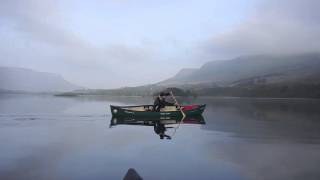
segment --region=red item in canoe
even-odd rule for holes
[[[198,108],[198,105],[185,105],[187,106],[182,106],[182,110],[186,111],[187,110],[192,110]]]

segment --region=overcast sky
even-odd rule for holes
[[[0,0],[0,66],[8,66],[29,68],[39,71],[58,73],[68,80],[76,84],[92,88],[110,88],[140,85],[157,82],[172,76],[184,67],[199,67],[205,62],[213,60],[221,60],[243,55],[271,53],[291,53],[312,52],[320,50],[320,0],[194,0],[161,0],[157,1],[143,0],[93,0],[89,1],[73,0]]]

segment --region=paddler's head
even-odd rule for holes
[[[161,92],[159,96],[161,98],[159,99],[164,99],[165,97],[165,93]]]

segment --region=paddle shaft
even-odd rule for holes
[[[180,104],[179,104],[172,91],[170,92],[172,96],[172,97],[176,103],[178,105],[181,112],[183,116],[183,118],[182,121],[186,116],[182,109]]]

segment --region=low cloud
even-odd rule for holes
[[[0,20],[7,20],[11,21],[13,29],[25,33],[28,39],[31,41],[41,42],[58,49],[60,52],[65,54],[66,58],[70,60],[75,59],[79,61],[87,59],[89,62],[95,60],[108,59],[108,61],[117,60],[123,61],[132,60],[140,60],[148,57],[148,53],[142,48],[136,47],[132,47],[122,44],[112,45],[104,47],[98,47],[85,40],[71,32],[64,29],[63,26],[65,24],[64,19],[60,16],[59,1],[47,0],[48,1],[38,0],[27,0],[20,2],[9,0],[4,0],[0,9]]]
[[[73,1],[77,6],[73,7],[72,3],[57,0],[2,0],[0,8],[0,51],[1,65],[22,67],[61,74],[69,80],[83,86],[91,87],[110,88],[122,86],[131,86],[157,82],[173,75],[182,67],[198,67],[205,61],[233,58],[242,55],[273,53],[296,53],[320,51],[320,10],[320,1],[314,0],[267,0],[257,1],[255,12],[248,13],[246,21],[237,23],[229,22],[234,25],[216,32],[211,36],[206,33],[199,39],[190,36],[204,32],[209,32],[199,28],[199,22],[204,18],[210,16],[216,17],[212,12],[200,13],[205,6],[193,7],[197,4],[210,4],[210,2],[185,3],[186,10],[181,13],[176,9],[180,7],[179,2],[167,3],[162,8],[156,4],[145,5],[144,1],[135,6],[132,12],[125,12],[132,8],[126,0],[115,6],[116,10],[109,14],[104,11],[110,4],[118,1],[88,3]],[[226,12],[231,13],[232,8],[236,12],[225,21],[233,21],[231,17],[243,12],[238,12],[239,7],[234,5]],[[218,21],[205,21],[203,28],[219,26]],[[77,24],[70,23],[70,16],[77,20],[82,28],[80,32],[76,31]],[[84,15],[89,12],[93,15],[82,22]],[[190,28],[183,32],[181,26]],[[103,8],[97,10],[100,4],[104,4]],[[193,13],[199,16],[184,16]],[[146,11],[151,5],[154,10]],[[170,11],[163,17],[164,10]],[[99,45],[99,37],[97,33],[101,34],[101,40]],[[88,12],[78,12],[88,9]],[[101,20],[94,21],[94,17]],[[122,3],[127,5],[122,7]],[[79,33],[88,33],[84,35]]]
[[[61,14],[61,10],[59,6],[59,1],[49,0],[27,0],[23,1],[7,0],[1,1],[0,12],[0,29],[15,34],[10,38],[6,38],[7,41],[11,41],[13,47],[8,46],[8,42],[0,42],[1,52],[0,56],[3,61],[4,65],[11,65],[12,61],[19,62],[17,66],[24,66],[34,68],[43,71],[48,71],[60,73],[69,78],[69,80],[91,87],[97,87],[101,86],[101,82],[109,82],[101,87],[113,87],[123,86],[124,84],[135,85],[133,82],[129,83],[125,80],[120,80],[124,78],[124,73],[118,71],[120,68],[119,64],[123,64],[121,71],[128,71],[133,68],[132,64],[139,62],[145,62],[150,61],[157,52],[151,47],[134,47],[124,44],[114,44],[103,47],[93,44],[70,31],[66,30],[63,25],[67,24]],[[13,49],[20,46],[19,53],[15,53]],[[10,33],[2,33],[3,37]],[[131,72],[131,76],[136,76]],[[17,63],[12,65],[16,67]]]
[[[258,2],[256,10],[247,20],[231,30],[214,36],[209,39],[204,44],[200,45],[202,56],[208,59],[225,57],[229,58],[242,55],[261,54],[285,54],[311,52],[320,52],[320,13],[319,9],[320,5],[320,1],[316,0],[280,0],[266,0]]]

